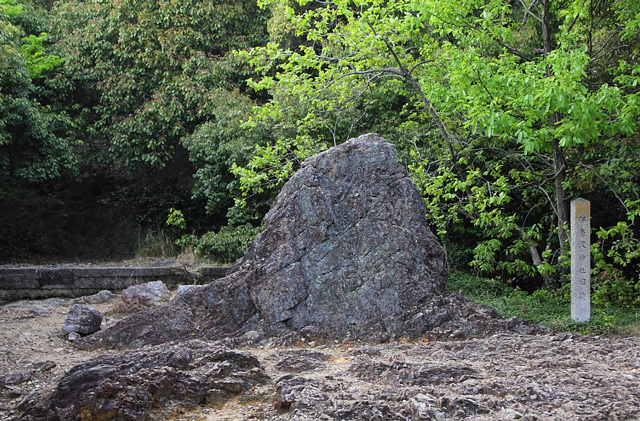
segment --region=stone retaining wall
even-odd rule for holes
[[[204,267],[195,272],[189,271],[183,267],[47,267],[0,267],[0,301],[11,301],[25,299],[34,299],[58,297],[76,297],[94,294],[102,290],[118,291],[132,285],[159,280],[164,282],[170,289],[180,284],[204,284],[225,276],[230,268],[224,267]]]

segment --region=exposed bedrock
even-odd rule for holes
[[[55,391],[46,399],[37,400],[27,409],[23,419],[32,420],[145,420],[151,410],[187,407],[197,405],[219,405],[268,380],[257,358],[250,354],[195,340],[172,346],[168,345],[120,354],[104,356],[75,366],[60,381]]]

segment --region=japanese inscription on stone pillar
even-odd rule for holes
[[[579,322],[585,322],[590,320],[590,211],[590,202],[584,199],[580,198],[571,202],[571,218],[570,222],[571,236],[571,316],[574,321]]]

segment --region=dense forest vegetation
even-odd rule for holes
[[[154,0],[0,0],[0,194],[6,202],[19,203],[25,192],[56,192],[99,171],[119,175],[137,186],[118,196],[134,210],[135,221],[168,236],[182,248],[224,260],[236,258],[257,231],[271,200],[304,158],[365,132],[376,132],[396,144],[400,157],[423,192],[432,226],[446,246],[449,267],[502,279],[526,289],[562,290],[568,282],[569,201],[581,197],[592,201],[592,274],[595,301],[632,305],[640,303],[640,175],[640,3],[636,0],[340,0],[326,1]],[[179,182],[171,189],[140,180],[161,180],[162,171],[178,173]]]

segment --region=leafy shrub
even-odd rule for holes
[[[482,297],[492,297],[509,295],[516,289],[497,279],[479,277],[471,274],[460,271],[454,271],[450,273],[447,284],[447,289],[451,291],[457,291],[461,292],[465,295],[473,298]]]
[[[218,261],[227,263],[232,262],[243,256],[250,244],[263,227],[254,227],[249,224],[235,226],[237,227],[224,226],[217,232],[208,232],[201,236],[197,241],[195,251],[198,256],[210,258]]]
[[[593,290],[592,299],[594,303],[605,305],[609,304],[620,305],[636,305],[640,304],[640,281],[624,277],[620,272],[613,269],[610,271],[602,271],[594,279],[592,276]]]

